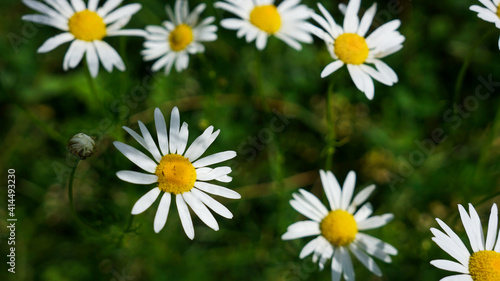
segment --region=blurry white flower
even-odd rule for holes
[[[227,29],[238,30],[237,35],[238,38],[245,36],[247,43],[256,40],[257,49],[261,50],[266,47],[268,37],[272,35],[283,41],[291,47],[297,50],[301,50],[301,46],[299,42],[310,43],[313,41],[309,31],[305,24],[307,19],[309,19],[312,12],[307,6],[299,4],[301,0],[283,0],[279,6],[274,5],[274,0],[225,0],[225,2],[216,2],[214,6],[225,10],[238,16],[238,18],[223,19],[220,24]]]
[[[163,22],[163,26],[149,26],[145,28],[148,32],[144,45],[145,49],[141,53],[146,61],[158,59],[152,66],[152,70],[155,71],[164,68],[166,74],[170,73],[172,67],[175,66],[178,73],[187,68],[189,61],[189,55],[205,52],[205,48],[200,42],[216,41],[217,37],[216,33],[217,27],[211,24],[216,19],[213,17],[208,17],[200,21],[199,16],[206,9],[206,4],[200,4],[189,14],[188,0],[176,0],[175,5],[175,13],[169,5],[165,8],[171,20]]]
[[[365,93],[366,97],[371,100],[374,96],[374,86],[372,78],[386,85],[391,86],[399,80],[396,73],[386,64],[381,59],[400,50],[405,39],[397,30],[400,25],[400,20],[394,20],[384,24],[372,32],[369,36],[365,37],[371,25],[376,12],[376,4],[373,4],[365,13],[361,20],[358,17],[361,0],[350,0],[346,8],[343,26],[338,25],[328,11],[319,2],[318,5],[323,17],[313,13],[312,17],[323,29],[309,25],[311,32],[325,41],[328,50],[334,61],[325,67],[321,74],[322,78],[328,76],[343,66],[346,65],[350,75],[357,88],[361,91]]]
[[[495,281],[500,280],[500,232],[498,232],[498,211],[496,203],[492,205],[485,242],[483,230],[479,216],[472,204],[469,204],[469,215],[462,205],[458,205],[460,216],[472,249],[472,254],[456,233],[447,225],[439,219],[435,219],[444,231],[444,232],[434,228],[430,228],[434,236],[432,239],[437,245],[457,261],[443,260],[432,260],[431,264],[440,269],[459,273],[440,279],[444,280],[471,281]]]
[[[390,255],[396,255],[397,251],[394,247],[372,236],[359,232],[383,226],[393,219],[393,214],[369,217],[373,211],[372,204],[364,203],[375,189],[374,185],[367,186],[352,199],[355,186],[356,175],[352,170],[347,176],[342,189],[333,173],[320,170],[321,181],[330,206],[330,212],[320,200],[312,194],[302,189],[297,193],[293,194],[294,199],[290,201],[291,206],[297,211],[311,220],[299,221],[289,226],[286,233],[282,236],[282,240],[289,240],[311,236],[318,236],[304,246],[300,254],[301,259],[313,253],[313,262],[318,262],[321,271],[328,259],[332,258],[332,281],[340,281],[343,272],[344,280],[355,280],[354,270],[349,252],[353,254],[365,267],[378,276],[382,275],[381,271],[370,255],[390,264],[391,260]]]
[[[500,4],[500,0],[478,0],[486,7],[477,6],[479,5],[474,5],[470,6],[470,10],[477,12],[477,16],[482,19],[488,22],[494,23],[496,27],[500,29],[500,10],[499,6]],[[498,42],[499,50],[500,48],[500,38]]]
[[[116,8],[123,1],[117,0],[108,0],[98,9],[99,0],[89,0],[87,5],[81,0],[70,0],[71,4],[66,0],[45,0],[46,4],[33,0],[23,0],[24,4],[42,14],[34,14],[22,16],[23,20],[29,21],[54,27],[65,32],[48,39],[38,50],[39,54],[48,52],[65,43],[72,42],[64,58],[63,67],[65,71],[76,67],[80,62],[85,54],[89,70],[92,76],[96,78],[99,68],[99,61],[109,73],[115,67],[121,71],[125,71],[125,66],[119,54],[107,43],[103,39],[110,36],[146,36],[145,31],[134,29],[127,30],[122,28],[130,21],[132,15],[141,9],[141,4],[129,4],[117,9]]]

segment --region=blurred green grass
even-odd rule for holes
[[[206,44],[205,58],[191,57],[189,70],[166,77],[161,73],[150,74],[147,69],[150,64],[141,61],[142,40],[135,38],[109,40],[125,61],[128,71],[108,73],[101,68],[97,80],[98,98],[90,93],[83,65],[69,72],[62,71],[62,61],[67,45],[46,54],[36,54],[37,48],[57,31],[49,27],[24,23],[19,18],[31,11],[19,1],[1,1],[0,30],[4,40],[0,41],[0,116],[2,120],[0,170],[4,176],[9,167],[17,170],[17,272],[14,279],[4,271],[0,272],[0,280],[330,280],[330,270],[319,271],[309,258],[300,261],[298,254],[308,238],[285,242],[280,239],[288,225],[303,218],[288,205],[291,194],[300,187],[323,197],[317,171],[325,166],[323,151],[326,130],[325,107],[329,79],[335,79],[335,111],[339,117],[335,131],[344,144],[335,151],[333,171],[342,182],[349,169],[358,172],[357,189],[376,182],[378,188],[370,200],[378,214],[392,212],[396,219],[385,227],[368,233],[394,245],[400,251],[391,264],[379,263],[384,275],[378,279],[355,261],[357,280],[437,280],[451,274],[429,266],[429,260],[448,257],[431,240],[430,227],[438,227],[433,218],[440,217],[465,237],[457,215],[457,204],[475,203],[482,218],[486,219],[492,202],[498,202],[500,133],[494,123],[500,101],[496,90],[461,122],[447,122],[442,116],[453,107],[453,92],[458,72],[470,49],[485,32],[496,27],[479,19],[467,8],[477,1],[377,1],[380,20],[401,19],[401,33],[407,37],[403,49],[385,60],[398,74],[400,82],[390,88],[375,82],[375,100],[369,101],[354,86],[345,69],[326,79],[318,76],[330,58],[319,39],[298,53],[273,37],[263,52],[235,37],[235,32],[219,28],[219,41]],[[137,230],[122,236],[133,204],[149,188],[121,182],[114,174],[119,170],[136,168],[111,145],[115,139],[139,147],[120,127],[125,125],[137,130],[137,119],[153,129],[153,108],[160,107],[167,116],[174,104],[180,108],[182,120],[190,125],[190,142],[210,124],[221,130],[221,134],[208,153],[231,149],[240,153],[232,163],[234,181],[226,185],[240,192],[243,200],[221,200],[234,214],[232,221],[217,217],[221,230],[215,233],[194,216],[196,238],[191,242],[184,234],[175,207],[171,208],[166,227],[158,234],[153,233],[153,220],[157,204],[134,218],[133,225]],[[79,131],[99,136],[97,154],[81,163],[76,175],[74,196],[77,211],[84,220],[103,235],[90,235],[81,230],[70,215],[67,194],[67,180],[74,161],[67,153],[66,140]],[[499,31],[490,36],[478,47],[466,74],[459,102],[474,94],[480,77],[500,79],[499,51],[497,45]],[[137,28],[164,21],[163,1],[143,0],[143,8],[127,26]],[[420,165],[413,165],[410,156],[420,150],[417,143],[429,138],[435,128],[442,128],[447,137]],[[287,114],[288,123],[283,131],[273,133],[270,142],[258,138],[265,128],[270,128],[273,108]],[[258,95],[256,68],[261,63],[264,92]],[[326,6],[338,20],[342,18],[336,7],[337,2],[325,2]],[[204,15],[217,15],[217,21],[226,16],[209,5]],[[388,177],[399,174],[409,172],[398,182],[388,182]],[[7,232],[3,218],[0,225],[2,235]],[[7,217],[6,208],[0,208],[0,218]],[[302,1],[313,8],[317,1]],[[251,145],[251,137],[260,141],[257,146]],[[203,1],[190,1],[191,8]],[[0,195],[2,202],[6,202],[6,192]],[[372,1],[363,1],[365,9]],[[393,14],[395,5],[401,10]]]

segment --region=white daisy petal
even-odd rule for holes
[[[468,268],[458,263],[452,261],[446,260],[434,260],[430,262],[433,266],[434,266],[440,269],[448,271],[456,272],[460,273],[469,274],[469,272]]]
[[[158,233],[163,229],[167,220],[168,215],[171,202],[171,194],[169,193],[164,193],[160,201],[154,221],[154,230],[157,234]]]
[[[345,247],[339,247],[339,250],[341,254],[341,261],[343,269],[344,274],[343,275],[345,280],[347,281],[354,280],[355,276],[353,267],[351,259]]]
[[[216,153],[197,160],[197,161],[193,162],[193,166],[196,168],[209,166],[215,164],[229,160],[237,156],[235,151],[226,151],[224,152]]]
[[[176,202],[179,215],[181,222],[181,223],[186,234],[191,240],[193,240],[195,235],[194,230],[194,229],[191,217],[189,210],[181,194],[177,194],[176,197]]]
[[[174,154],[177,153],[177,148],[180,142],[179,134],[180,126],[180,116],[179,111],[177,107],[173,107],[171,114],[170,125],[170,134],[169,132],[170,143],[169,147],[170,149],[170,153]]]
[[[152,189],[138,200],[134,205],[131,212],[134,215],[140,214],[150,207],[155,201],[159,195],[161,191],[158,187],[156,187]]]
[[[320,211],[323,216],[327,215],[328,214],[328,210],[327,209],[321,202],[318,198],[311,193],[303,189],[299,189],[300,194],[302,195],[305,200],[309,202],[310,205],[315,207],[316,209]]]
[[[157,162],[160,162],[162,158],[158,149],[149,131],[144,124],[140,121],[138,121],[139,126],[148,150],[152,155]]]
[[[158,181],[158,177],[156,175],[152,174],[147,174],[131,171],[120,171],[116,173],[117,177],[124,181],[136,184],[141,184],[146,185],[155,183]]]
[[[319,224],[317,222],[311,221],[299,221],[289,226],[286,233],[281,236],[282,240],[291,240],[304,237],[316,235],[319,235],[321,232],[319,228]]]
[[[309,255],[313,253],[316,247],[321,236],[318,236],[318,237],[312,240],[305,245],[298,256],[302,259]]]
[[[183,155],[185,151],[186,145],[187,147],[188,136],[189,132],[188,131],[188,124],[185,122],[183,122],[183,124],[181,127],[179,134],[179,140],[177,150],[177,154]]]
[[[331,266],[332,270],[332,281],[340,281],[342,274],[342,270],[343,268],[341,258],[342,260],[342,255],[340,251],[338,249],[335,253],[335,254],[333,257]]]
[[[82,11],[86,9],[86,6],[83,0],[70,0],[71,4],[73,8],[76,12]]]
[[[491,211],[488,225],[488,229],[486,242],[485,247],[486,250],[493,250],[495,243],[495,239],[497,234],[498,220],[498,209],[496,204],[493,204]]]
[[[209,126],[204,132],[204,133],[194,140],[190,147],[187,150],[184,156],[190,160],[192,162],[196,161],[216,139],[220,132],[220,130],[215,131],[212,135],[213,130],[213,126]]]
[[[97,10],[98,15],[102,17],[105,17],[109,12],[113,10],[120,5],[123,1],[124,0],[107,0],[104,4],[103,6],[98,9]]]
[[[303,195],[299,193],[294,193],[292,195],[295,201],[299,204],[303,206],[307,209],[314,213],[317,217],[321,218],[321,220],[328,214],[328,210],[325,211],[320,205],[317,206],[306,199],[305,199]]]
[[[121,18],[130,16],[136,13],[140,10],[142,6],[139,4],[128,4],[110,13],[104,17],[104,22],[107,24],[113,23]]]
[[[465,229],[471,245],[473,251],[476,252],[480,251],[481,245],[480,246],[480,241],[478,241],[471,219],[462,205],[458,205],[460,215],[463,225]]]
[[[218,214],[225,218],[231,219],[234,215],[223,205],[205,193],[198,189],[194,188],[190,192],[195,196],[208,207]]]
[[[50,51],[67,42],[74,40],[75,38],[71,33],[65,32],[67,33],[62,33],[53,37],[52,37],[47,40],[42,44],[37,51],[39,53],[45,53]]]
[[[385,215],[378,216],[374,216],[358,223],[358,226],[357,224],[359,230],[366,230],[371,229],[378,228],[386,224],[391,221],[394,217],[394,215],[392,214],[383,214]]]
[[[350,171],[347,176],[344,182],[343,186],[341,204],[340,208],[345,210],[349,206],[354,190],[356,178],[356,175],[354,171]]]
[[[151,173],[155,173],[157,165],[156,163],[144,154],[136,149],[130,146],[120,142],[116,141],[113,144],[122,154],[139,167],[144,170]]]
[[[353,243],[348,246],[351,251],[362,264],[372,272],[379,277],[383,275],[380,269],[372,258],[370,257],[354,243]]]
[[[234,199],[240,199],[241,195],[235,191],[228,189],[224,187],[213,184],[202,182],[200,182],[196,181],[194,185],[197,188],[205,192],[227,198]]]
[[[99,0],[89,0],[88,3],[87,9],[91,11],[96,11],[98,6]]]
[[[156,108],[154,112],[155,127],[156,127],[157,134],[159,147],[162,153],[162,155],[165,155],[169,153],[168,137],[166,123],[163,115],[160,109]]]
[[[186,193],[182,193],[182,196],[185,201],[197,215],[205,224],[216,231],[218,231],[219,227],[217,222],[211,213],[205,205],[195,196],[193,196],[191,192],[184,192]]]
[[[368,186],[361,191],[355,196],[347,210],[348,212],[353,213],[356,208],[365,202],[375,189],[376,187],[375,185],[372,185]]]
[[[321,73],[321,78],[324,78],[328,76],[337,70],[341,68],[344,64],[341,60],[337,60],[327,65]]]
[[[377,7],[377,3],[373,3],[371,7],[365,12],[361,20],[360,24],[356,33],[361,36],[364,37],[366,34],[370,26],[371,25],[376,12]]]
[[[359,21],[358,14],[360,6],[361,0],[350,0],[347,6],[347,8],[344,19],[344,29],[346,33],[356,33],[357,30],[359,26]]]
[[[92,77],[96,78],[98,73],[99,67],[99,61],[95,46],[92,44],[87,44],[86,55],[87,66]]]
[[[363,221],[369,217],[373,212],[373,208],[371,204],[370,203],[366,203],[354,214],[354,218],[356,222],[360,222]]]

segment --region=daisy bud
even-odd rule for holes
[[[68,146],[70,153],[76,156],[80,157],[81,161],[93,155],[95,151],[95,138],[82,133],[78,133],[73,136],[69,141]]]

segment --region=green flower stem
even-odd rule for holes
[[[335,126],[335,118],[333,102],[333,82],[330,82],[328,89],[327,96],[326,110],[327,126],[326,149],[326,161],[325,170],[331,170],[333,165],[333,156],[335,152],[336,143]]]
[[[465,74],[470,64],[470,62],[474,54],[476,49],[481,45],[484,40],[494,32],[497,30],[495,29],[491,29],[483,35],[470,49],[463,63],[457,78],[454,89],[454,94],[453,103],[456,104],[460,98],[460,94],[462,87]]]
[[[70,208],[72,215],[79,226],[90,233],[97,234],[98,232],[91,227],[84,223],[78,216],[76,212],[74,207],[73,196],[73,185],[75,173],[78,166],[80,162],[80,159],[78,159],[75,164],[70,175],[68,187],[68,194],[70,206]]]

